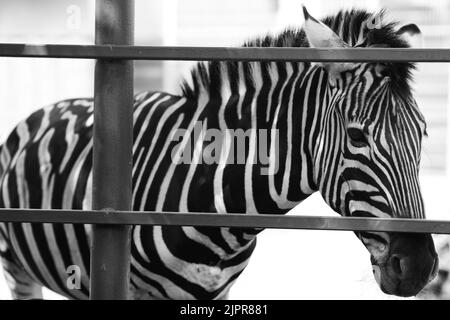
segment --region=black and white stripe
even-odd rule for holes
[[[194,69],[191,84],[184,84],[182,96],[158,92],[146,92],[136,96],[134,110],[133,179],[133,210],[262,213],[285,213],[314,192],[320,191],[329,205],[340,214],[362,216],[423,216],[423,207],[417,181],[421,138],[424,131],[424,121],[410,94],[407,80],[411,65],[356,64],[338,74],[332,74],[329,69],[307,63],[255,62],[213,62],[199,65]],[[0,206],[8,208],[91,208],[93,100],[89,99],[63,101],[39,110],[22,122],[11,132],[0,153],[2,171]],[[256,243],[258,229],[138,226],[132,229],[131,281],[134,298],[205,298],[220,299],[226,296],[230,287],[246,266]],[[2,262],[14,297],[26,298],[39,296],[39,284],[71,298],[87,298],[89,291],[89,255],[91,226],[23,224],[0,224]],[[208,144],[204,135],[194,135],[197,122],[205,129],[234,130],[262,129],[277,130],[280,157],[275,171],[275,136],[268,136],[271,161],[268,175],[261,175],[262,163],[253,163],[259,138],[254,133],[249,136],[243,164],[207,164],[194,161],[190,164],[176,164],[171,157],[171,150],[180,143],[186,149],[189,143],[192,150],[203,150]],[[387,25],[375,35],[365,24],[371,15],[362,11],[341,12],[323,21],[351,46],[407,46],[394,32],[394,25]],[[288,30],[277,36],[268,36],[246,44],[250,46],[309,46],[306,30]],[[80,266],[82,273],[81,290],[68,290],[66,268],[71,265]],[[349,128],[363,133],[362,141],[352,141]],[[185,129],[186,134],[177,142],[173,138],[178,129]],[[229,145],[223,144],[223,161],[230,152]],[[365,244],[374,240],[374,235],[362,235]]]

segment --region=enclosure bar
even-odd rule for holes
[[[52,223],[57,223],[125,225],[166,225],[189,226],[230,227],[288,229],[330,230],[343,231],[376,231],[422,233],[450,234],[450,221],[427,220],[413,219],[340,217],[318,216],[283,216],[271,214],[233,214],[199,213],[157,212],[118,211],[110,210],[92,210],[86,211],[78,210],[0,209],[0,221],[7,222]]]
[[[194,47],[160,46],[134,46],[112,45],[42,45],[20,44],[0,44],[0,57],[23,57],[46,58],[71,58],[94,59],[100,58],[115,59],[146,60],[183,60],[188,61],[192,60],[203,61],[207,60],[240,61],[291,61],[344,62],[372,62],[376,61],[385,62],[389,61],[396,62],[450,62],[450,49],[426,49],[404,48],[360,48],[338,49],[316,48],[277,48],[269,47],[263,48],[237,47]]]
[[[94,129],[93,174],[93,209],[100,209],[111,208],[119,210],[131,210],[132,137],[133,87],[133,62],[129,60],[109,60],[103,59],[97,61],[95,69]],[[128,298],[130,259],[130,225],[118,225],[96,224],[93,230],[93,239],[91,252],[90,299],[124,300]],[[134,0],[96,0],[96,44],[114,44],[131,45],[134,41]]]

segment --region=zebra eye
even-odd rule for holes
[[[348,134],[350,138],[352,144],[356,147],[364,147],[368,145],[368,142],[364,133],[361,129],[355,128],[349,128],[347,131]]]

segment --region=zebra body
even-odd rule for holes
[[[169,136],[179,129],[186,129],[197,147],[203,138],[194,136],[195,123],[219,123],[225,108],[222,99],[210,100],[201,107],[201,101],[193,101],[182,97],[156,92],[137,95],[134,110],[133,183],[133,210],[141,211],[250,212],[284,213],[312,193],[311,184],[307,180],[285,185],[284,170],[279,170],[278,176],[260,175],[260,168],[253,167],[251,181],[245,181],[247,165],[232,164],[223,169],[204,164],[175,165],[170,152],[178,142]],[[8,168],[2,180],[4,207],[91,209],[93,101],[86,98],[60,102],[39,110],[17,126],[6,142],[1,154],[3,167]],[[156,298],[219,298],[227,293],[229,286],[245,267],[256,243],[255,235],[260,230],[247,230],[182,227],[151,227],[137,226],[132,229],[132,257],[131,280],[138,287],[144,287]],[[48,224],[8,224],[3,232],[14,250],[21,253],[20,262],[34,280],[66,296],[87,297],[91,228],[87,226],[71,225],[60,226]],[[303,86],[306,95],[311,89],[312,83],[322,82],[324,92],[314,91],[315,98],[307,101],[322,100],[326,89],[324,73],[320,68],[309,71]],[[66,289],[67,269],[70,265],[80,266],[84,276],[80,292]],[[175,271],[164,266],[171,263],[183,266],[182,270],[174,270],[192,283],[192,292],[180,289],[181,285],[159,275]],[[49,271],[49,264],[42,261],[33,268],[34,262],[46,253],[55,260],[61,260],[58,253],[68,248],[76,255],[55,263],[55,269]],[[291,78],[300,78],[294,68],[305,68],[300,64],[291,65],[290,77],[286,75],[285,98],[291,96],[295,82]],[[227,111],[236,113],[239,106],[239,96],[229,93]],[[147,274],[156,260],[150,253],[165,252],[159,256],[182,261],[155,263],[155,272]],[[267,197],[246,199],[249,186],[255,193],[276,194],[273,200]],[[269,127],[274,124],[274,115],[280,113],[275,100],[274,106],[257,106],[272,111]],[[311,163],[312,159],[303,159],[297,156],[286,160],[284,167],[295,163]],[[289,200],[278,191],[286,185],[296,189],[284,191],[299,197]],[[261,186],[271,186],[265,181],[273,178],[283,182],[272,186],[273,190],[263,190]],[[241,129],[252,128],[250,119],[240,121]],[[315,139],[305,136],[305,143],[310,149]],[[19,241],[18,238],[30,239],[33,243]],[[173,292],[162,288],[176,288]],[[218,187],[214,182],[223,181]],[[11,190],[18,196],[11,197]],[[196,263],[184,263],[191,259]],[[226,123],[228,129],[240,129],[231,127]]]
[[[193,70],[192,84],[183,86],[183,95],[177,96],[159,92],[138,94],[135,98],[134,113],[133,176],[133,210],[142,211],[267,213],[284,214],[314,192],[320,191],[328,204],[337,212],[343,215],[423,217],[423,207],[416,177],[420,153],[420,140],[424,130],[424,121],[407,89],[408,66],[381,67],[373,64],[335,65],[322,66],[296,62],[213,62],[199,65]],[[37,111],[15,128],[4,144],[0,154],[2,168],[0,206],[8,208],[44,208],[87,209],[91,208],[93,102],[88,99],[64,101]],[[188,227],[135,226],[132,230],[131,267],[131,297],[169,299],[218,299],[226,297],[230,287],[248,263],[260,229]],[[91,237],[91,226],[23,224],[1,224],[1,257],[14,296],[20,298],[37,297],[41,284],[70,298],[87,298],[89,293],[89,253]],[[266,37],[246,44],[250,46],[306,46],[326,43],[333,46],[344,41],[350,46],[407,46],[397,35],[393,37],[390,24],[383,37],[370,37],[371,31],[363,24],[373,16],[365,12],[351,11],[328,18],[324,24],[306,14],[305,30],[289,30],[276,37]],[[384,291],[408,296],[427,280],[435,261],[435,255],[425,252],[422,261],[424,270],[413,270],[428,277],[417,281],[409,272],[403,284],[403,271],[390,264],[403,264],[403,249],[412,243],[429,248],[429,238],[419,239],[381,233],[357,234],[372,254],[375,275]],[[226,159],[234,146],[222,141],[218,151],[206,152],[211,141],[207,136],[208,130],[249,132],[242,163],[228,163]],[[259,130],[269,130],[267,141],[270,161],[265,164],[254,161],[258,152]],[[80,290],[67,289],[67,268],[72,265],[79,266],[82,276]],[[369,150],[367,138],[361,137],[361,132],[386,148]],[[392,88],[390,83],[397,83],[391,69],[403,75],[398,88]],[[178,162],[185,150],[191,150],[189,163]],[[397,170],[402,164],[409,171],[404,179]],[[409,128],[397,132],[392,119]],[[398,138],[403,144],[393,148]],[[184,134],[175,139],[181,129]],[[198,123],[202,130],[197,134]]]
[[[62,208],[91,209],[93,101],[79,99],[60,102],[38,111],[25,121],[19,124],[5,144],[1,154],[2,163],[6,169],[3,180],[3,207],[38,208]],[[245,266],[254,246],[252,239],[237,238],[226,228],[220,231],[224,239],[213,239],[217,231],[205,229],[203,234],[190,227],[151,227],[137,226],[132,229],[132,287],[146,289],[153,298],[219,298],[227,292],[229,284]],[[174,178],[172,183],[162,183],[156,175],[170,172],[168,167],[172,164],[169,153],[162,152],[169,137],[159,130],[166,131],[173,126],[189,126],[193,104],[186,99],[162,93],[147,93],[137,97],[135,107],[135,136],[133,178],[133,210],[198,211],[212,211],[215,203],[201,201],[203,185],[192,185],[190,192],[192,207],[177,202],[181,196],[184,177]],[[17,263],[25,267],[26,272],[36,282],[66,296],[77,298],[88,298],[89,255],[91,236],[91,226],[72,225],[2,224],[2,235],[7,242]],[[79,266],[83,276],[80,290],[69,290],[66,285],[67,267],[72,265]],[[191,291],[186,290],[169,275],[178,273],[179,282],[189,280]],[[201,253],[195,263],[189,263],[189,257],[179,258],[186,254]],[[168,187],[157,197],[150,197],[160,185]],[[161,258],[169,261],[157,261],[156,255],[162,251]],[[171,238],[170,244],[163,241],[165,237]],[[186,113],[184,122],[178,120]],[[156,272],[150,272],[154,264]],[[16,196],[10,195],[14,189]],[[170,263],[176,264],[172,270]],[[188,171],[182,170],[186,177]]]

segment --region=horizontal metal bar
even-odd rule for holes
[[[144,212],[104,210],[91,210],[87,211],[77,210],[51,210],[29,209],[0,209],[0,222],[56,223],[92,224],[115,225],[162,225],[228,227],[243,227],[287,229],[331,230],[342,231],[377,231],[423,233],[450,234],[450,221],[407,219],[393,219],[345,217],[308,216],[297,216],[289,215],[285,216],[265,214],[228,214],[206,213]]]
[[[399,48],[359,48],[341,49],[305,48],[241,47],[237,48],[223,47],[192,47],[146,46],[106,45],[58,45],[0,44],[0,57],[62,58],[85,59],[118,59],[141,60],[186,60],[203,61],[207,60],[240,61],[296,61],[339,62],[372,62],[377,61],[384,62],[388,61],[399,62],[450,62],[450,49],[421,49]]]

